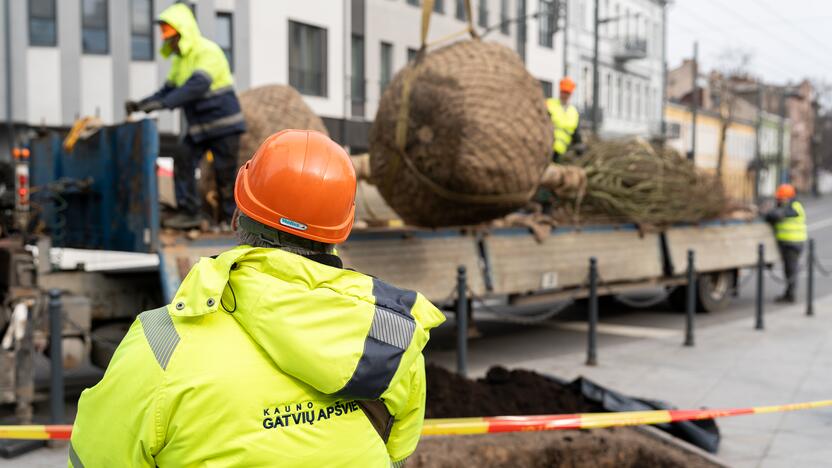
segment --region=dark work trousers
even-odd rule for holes
[[[190,215],[199,215],[201,202],[195,178],[195,171],[206,151],[210,150],[213,155],[213,164],[220,204],[225,221],[230,222],[236,207],[233,194],[237,165],[237,160],[239,148],[240,134],[233,134],[197,143],[193,142],[189,137],[184,140],[186,151],[180,153],[174,159],[174,176],[176,201],[179,210]]]
[[[784,272],[787,284],[786,290],[784,296],[794,297],[796,291],[799,272],[799,262],[803,247],[803,243],[778,242],[778,246],[782,257]]]

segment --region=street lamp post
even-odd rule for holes
[[[600,15],[600,0],[596,0],[594,7],[594,35],[593,58],[593,75],[592,114],[591,128],[594,135],[598,134],[599,100],[599,41],[601,20]]]

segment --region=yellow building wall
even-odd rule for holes
[[[750,201],[753,197],[753,174],[748,171],[749,164],[753,161],[756,129],[748,124],[735,122],[730,125],[727,131],[725,146],[725,155],[722,173],[722,181],[727,194],[733,199],[740,201]],[[697,167],[708,173],[715,173],[718,159],[719,145],[719,138],[721,131],[721,123],[719,118],[705,114],[697,114],[697,140],[695,160]],[[684,154],[690,152],[692,142],[691,131],[692,117],[689,108],[669,103],[665,108],[665,116],[668,123],[674,123],[680,126],[679,137],[668,140],[668,144]]]

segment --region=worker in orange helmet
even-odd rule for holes
[[[800,202],[796,200],[796,190],[791,184],[785,183],[777,188],[775,196],[777,207],[766,214],[766,220],[773,225],[779,249],[783,263],[784,273],[786,280],[786,289],[783,295],[777,298],[777,302],[792,303],[796,302],[796,294],[799,260],[805,243],[807,239],[807,231],[805,210]]]
[[[101,383],[83,392],[69,450],[71,466],[253,466],[400,467],[417,446],[423,424],[426,393],[423,351],[431,330],[444,320],[443,314],[420,294],[390,285],[379,279],[344,268],[334,248],[349,236],[354,221],[356,178],[350,158],[342,148],[320,132],[287,129],[266,139],[252,158],[238,172],[234,193],[238,209],[232,223],[241,245],[213,258],[203,258],[192,268],[169,305],[140,314],[116,352]]]
[[[553,154],[553,161],[556,162],[573,144],[578,146],[581,142],[581,137],[578,129],[580,117],[578,112],[574,105],[568,104],[576,87],[575,82],[569,77],[564,77],[559,84],[559,98],[549,98],[546,103],[553,125],[554,131]]]

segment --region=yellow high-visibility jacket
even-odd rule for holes
[[[579,124],[580,116],[575,106],[571,105],[564,107],[559,98],[549,98],[547,101],[547,106],[554,129],[553,152],[559,155],[565,154],[572,142],[573,136]]]
[[[70,447],[70,467],[186,466],[385,467],[398,465],[415,450],[423,424],[425,395],[424,359],[421,353],[429,338],[429,330],[444,321],[444,315],[419,293],[403,290],[363,274],[331,266],[280,250],[241,246],[213,258],[202,258],[187,275],[170,306],[142,313],[119,346],[101,382],[81,395]],[[381,399],[393,418],[386,444],[356,401]]]
[[[794,243],[803,243],[808,239],[805,211],[801,203],[795,199],[787,203],[783,208],[783,218],[778,221],[775,225],[776,238],[779,242]]]

